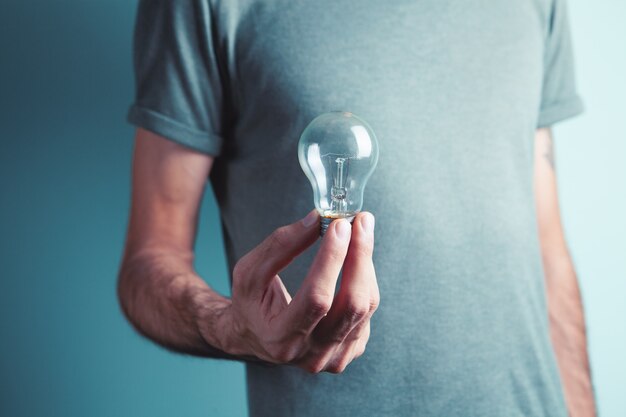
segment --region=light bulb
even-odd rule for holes
[[[374,133],[369,125],[363,120],[349,112],[329,112],[316,117],[304,130],[299,141],[298,150],[299,162],[313,189],[315,207],[321,215],[321,234],[323,235],[333,219],[345,218],[352,221],[355,215],[362,210],[364,188],[378,161],[378,144]]]

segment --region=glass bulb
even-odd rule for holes
[[[349,112],[329,112],[316,117],[304,130],[299,141],[298,150],[299,161],[313,188],[315,206],[322,218],[322,235],[333,219],[344,218],[351,220],[362,209],[364,188],[378,161],[378,144],[374,133],[369,125],[363,120]]]

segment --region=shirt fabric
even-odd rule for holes
[[[250,416],[317,416],[567,416],[549,332],[533,190],[534,131],[582,112],[575,86],[565,0],[496,1],[492,0],[353,1],[343,0],[147,0],[140,3],[135,40],[136,99],[128,114],[130,122],[195,150],[217,156],[210,178],[219,205],[229,268],[272,231],[305,215],[313,206],[312,190],[297,161],[297,142],[304,127],[318,114],[336,110],[350,111],[368,121],[380,141],[380,159],[365,191],[364,208],[377,216],[375,261],[381,297],[367,350],[340,375],[308,373],[295,367],[246,364]],[[288,290],[294,295],[316,251],[317,244],[280,274]]]

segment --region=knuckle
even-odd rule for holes
[[[247,284],[246,285],[249,275],[249,268],[245,258],[243,258],[233,267],[233,278],[232,287],[233,297],[237,294],[243,295],[246,292]]]
[[[282,226],[274,231],[270,236],[270,246],[274,248],[282,248],[288,246],[289,240],[289,230],[287,226]]]
[[[306,371],[312,374],[317,374],[321,372],[324,368],[324,363],[320,361],[311,361],[307,363],[302,367],[306,370]]]
[[[327,314],[330,310],[332,303],[332,298],[322,294],[318,293],[310,293],[307,298],[307,305],[310,312],[312,316],[323,316]]]
[[[369,302],[363,302],[363,297],[355,297],[347,300],[344,310],[344,314],[350,321],[354,322],[358,322],[362,320],[370,311],[370,306]]]
[[[345,317],[351,322],[354,323],[359,322],[364,319],[368,312],[369,309],[356,306],[348,306],[344,312]]]
[[[360,340],[354,349],[354,357],[357,358],[362,357],[365,352],[365,350],[367,346],[367,339],[363,340]]]
[[[347,367],[350,362],[349,358],[345,358],[341,358],[327,367],[326,371],[330,373],[337,374],[343,373]]]
[[[340,374],[345,370],[345,366],[337,365],[332,365],[326,370],[330,373],[335,374]]]
[[[295,360],[296,356],[296,351],[290,343],[285,345],[277,345],[273,347],[268,349],[268,352],[273,359],[277,362],[283,364],[289,363]]]
[[[369,340],[371,332],[371,330],[369,322],[368,322],[367,326],[363,329],[360,335],[360,339],[364,349]]]
[[[233,269],[233,278],[239,280],[244,279],[248,275],[250,271],[249,262],[249,257],[246,255],[240,259],[235,265]]]
[[[282,350],[282,351],[277,352],[274,357],[275,360],[282,364],[284,364],[292,362],[294,358],[294,355],[290,353],[290,352],[286,350]]]
[[[366,348],[366,344],[364,342],[363,344],[359,344],[359,345],[355,350],[354,354],[354,358],[358,358],[362,356],[365,352]]]
[[[371,313],[375,312],[378,308],[380,304],[380,297],[378,294],[371,296],[369,303],[369,312]]]
[[[235,265],[233,269],[233,278],[237,278],[242,275],[245,269],[245,257],[239,260]]]
[[[281,363],[281,364],[288,363],[290,358],[287,351],[283,349],[275,349],[270,353],[272,357],[276,362]]]

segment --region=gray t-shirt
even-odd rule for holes
[[[219,204],[230,267],[275,228],[300,218],[313,207],[312,190],[297,161],[297,142],[303,129],[317,114],[334,110],[351,111],[369,122],[380,141],[380,161],[366,190],[364,208],[377,216],[375,261],[382,302],[372,321],[372,332],[366,353],[339,375],[312,375],[294,367],[247,364],[250,416],[483,416],[566,416],[564,401],[549,334],[533,192],[533,150],[535,129],[581,113],[582,107],[575,89],[570,40],[564,0],[497,1],[493,0],[354,1],[248,0],[145,0],[140,5],[136,31],[135,60],[138,94],[129,114],[130,122],[201,152],[218,156],[210,178]],[[288,289],[295,293],[315,252],[313,247],[281,275]]]

